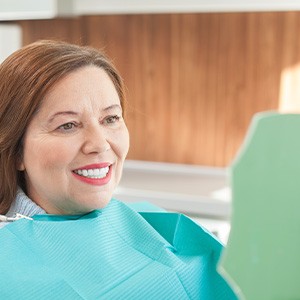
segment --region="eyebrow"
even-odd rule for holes
[[[63,115],[68,115],[77,116],[78,114],[77,112],[73,111],[61,111],[56,113],[51,116],[48,122],[50,123],[54,121],[53,120],[58,116]],[[111,105],[103,109],[103,111],[108,111],[116,108],[121,110],[122,112],[122,107],[118,104],[115,104]]]
[[[58,112],[51,116],[48,122],[51,123],[57,116],[62,115],[71,115],[75,116],[73,115],[78,115],[78,113],[73,111],[60,111],[62,112]]]
[[[122,108],[120,104],[114,104],[112,105],[111,105],[107,107],[104,109],[102,110],[104,111],[113,110],[111,109],[117,108],[121,110],[122,110]]]

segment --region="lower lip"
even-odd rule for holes
[[[75,177],[76,178],[85,183],[92,185],[101,186],[106,184],[110,181],[111,177],[111,172],[112,166],[110,166],[107,175],[103,178],[90,178],[81,176],[73,172],[72,173]]]

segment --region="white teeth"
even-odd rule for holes
[[[104,167],[106,168],[89,169],[82,169],[74,171],[76,173],[81,176],[91,178],[95,178],[99,179],[100,178],[104,178],[107,174],[109,170],[109,167]]]

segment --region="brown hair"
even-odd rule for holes
[[[23,152],[22,143],[26,129],[34,114],[38,109],[45,95],[49,89],[65,75],[83,66],[94,65],[105,70],[113,82],[118,93],[123,109],[124,109],[125,96],[123,82],[117,71],[109,59],[102,53],[96,49],[70,44],[63,42],[42,40],[28,45],[10,55],[0,66],[0,177],[0,214],[6,213],[9,209],[16,195],[18,185],[25,190],[25,180],[23,176],[23,172],[17,171],[17,166],[20,161]]]

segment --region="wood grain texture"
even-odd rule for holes
[[[23,44],[25,45],[33,42],[40,39],[50,39],[67,41],[72,43],[81,44],[85,44],[84,36],[84,29],[82,25],[82,20],[79,18],[56,18],[58,19],[42,20],[28,20],[20,21],[19,24],[21,25],[23,32]]]
[[[78,43],[91,45],[103,49],[113,60],[125,80],[128,95],[127,122],[131,135],[131,148],[128,158],[135,159],[216,166],[225,166],[230,164],[242,142],[253,114],[260,111],[278,109],[281,72],[286,68],[300,62],[300,39],[298,34],[300,26],[300,12],[265,12],[263,13],[215,13],[88,16],[72,19],[41,21],[23,21],[24,44],[42,38],[56,38]]]

